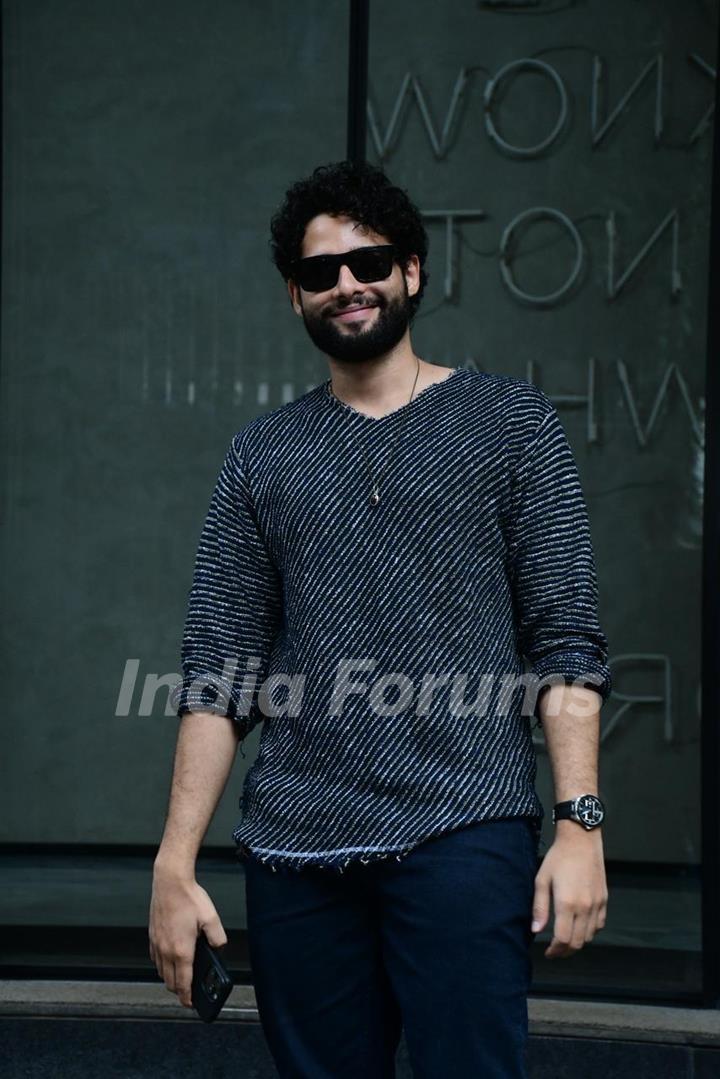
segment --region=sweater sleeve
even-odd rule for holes
[[[174,687],[170,700],[179,717],[187,712],[210,711],[233,718],[239,725],[242,739],[263,717],[256,698],[266,674],[272,641],[280,620],[281,588],[279,574],[272,561],[259,528],[243,466],[233,440],[227,452],[214,489],[198,545],[181,649],[182,681]],[[250,687],[243,690],[244,678]]]
[[[511,521],[509,560],[519,649],[542,686],[557,681],[571,683],[577,679],[589,688],[596,689],[604,703],[612,690],[611,674],[607,664],[608,644],[597,618],[598,588],[588,517],[576,464],[557,411],[544,396],[544,413],[534,433],[520,453],[512,472]],[[540,718],[536,700],[535,715]]]

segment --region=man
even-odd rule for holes
[[[238,740],[262,722],[259,753],[244,782],[241,822],[232,834],[245,867],[249,950],[261,1023],[281,1076],[343,1079],[391,1076],[402,1028],[415,1077],[524,1077],[531,942],[555,911],[548,957],[572,956],[604,925],[607,900],[597,768],[599,708],[611,689],[606,640],[598,623],[594,557],[577,470],[557,413],[544,393],[523,379],[434,364],[415,355],[409,331],[426,283],[427,240],[417,208],[378,168],[340,161],[293,185],[272,222],[273,255],[295,311],[329,364],[330,378],[295,400],[255,419],[232,438],[200,539],[183,643],[183,680],[172,697],[182,716],[167,825],[154,865],[149,951],[168,988],[188,1006],[192,956],[200,930],[217,946],[227,939],[211,900],[194,878],[195,857],[234,760]],[[559,810],[553,840],[538,869],[538,840],[543,811],[534,788],[533,715],[544,729]]]

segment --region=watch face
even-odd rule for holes
[[[577,804],[577,814],[580,821],[587,827],[596,827],[601,823],[604,817],[604,811],[602,803],[596,796],[590,795],[585,795],[578,799]]]

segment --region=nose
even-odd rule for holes
[[[351,295],[357,292],[362,292],[365,286],[356,280],[348,266],[344,264],[340,268],[337,282],[334,291],[335,295]]]

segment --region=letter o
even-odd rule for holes
[[[392,716],[407,707],[412,700],[415,688],[411,679],[398,671],[381,677],[374,682],[369,693],[369,701],[376,714],[382,716]],[[391,703],[385,702],[385,689],[394,685],[400,689],[400,695],[397,701]]]
[[[524,303],[534,306],[551,306],[557,302],[571,290],[577,280],[582,268],[584,257],[584,248],[579,232],[568,216],[553,208],[545,207],[533,207],[517,215],[508,225],[503,232],[500,244],[500,268],[503,279],[508,289],[514,297]],[[511,271],[511,243],[514,233],[520,226],[535,220],[539,220],[549,218],[556,221],[568,231],[575,245],[576,251],[575,263],[565,283],[554,292],[542,295],[535,295],[524,291],[516,284]]]
[[[484,93],[484,114],[486,131],[491,140],[503,151],[513,157],[531,157],[538,156],[554,142],[564,127],[568,114],[568,97],[562,80],[556,70],[543,61],[531,58],[524,58],[509,63],[500,69],[495,76],[487,82]],[[559,95],[560,111],[558,119],[550,134],[542,141],[531,147],[519,147],[508,142],[499,134],[492,116],[493,98],[501,83],[511,75],[522,70],[533,70],[543,75],[553,83]]]

